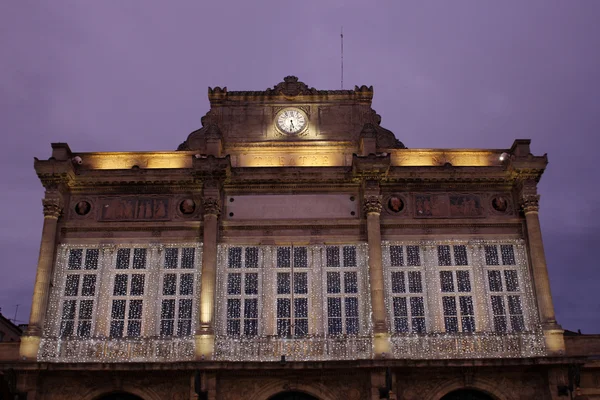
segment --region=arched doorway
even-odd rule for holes
[[[113,393],[102,396],[96,400],[143,400],[141,397],[131,394],[123,392],[119,392],[117,393]]]
[[[466,389],[460,389],[451,392],[443,396],[441,400],[494,400],[493,398],[486,394],[482,392],[476,390]]]
[[[286,392],[280,393],[269,398],[268,400],[319,400],[319,399],[313,396],[309,395],[305,393],[294,391],[290,391]]]

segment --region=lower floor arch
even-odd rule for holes
[[[460,390],[455,390],[443,396],[440,400],[494,400],[494,398],[483,392],[477,390],[469,389],[458,389]]]
[[[270,399],[267,400],[319,400],[319,399],[311,395],[302,392],[294,391],[287,391],[275,395],[268,398]]]

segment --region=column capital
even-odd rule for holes
[[[50,218],[57,219],[60,217],[62,210],[62,202],[60,198],[56,197],[47,197],[42,199],[43,211],[45,218]]]
[[[381,195],[368,195],[364,197],[363,208],[365,215],[372,214],[380,214],[382,210]]]
[[[221,211],[221,207],[219,199],[212,197],[208,197],[203,199],[203,205],[204,215],[214,215],[218,217],[220,215]]]
[[[521,198],[521,206],[525,214],[531,213],[540,211],[539,210],[539,203],[540,195],[535,194],[535,195],[532,194],[528,195],[523,195]]]

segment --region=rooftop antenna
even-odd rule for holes
[[[343,25],[341,28],[341,67],[341,88],[343,91]]]
[[[21,304],[16,304],[15,314],[14,317],[13,321],[15,322],[12,322],[16,324],[17,320],[17,317],[18,309],[20,305]]]

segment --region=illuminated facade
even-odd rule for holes
[[[21,341],[21,389],[44,399],[78,398],[95,400],[113,392],[127,392],[145,399],[193,399],[195,390],[206,392],[207,399],[283,399],[295,392],[321,399],[378,399],[385,385],[399,399],[439,399],[456,390],[471,390],[476,399],[554,398],[565,365],[574,362],[566,357],[562,330],[555,320],[539,223],[537,184],[547,164],[547,157],[531,155],[528,140],[516,140],[511,148],[494,150],[408,149],[380,124],[381,119],[371,107],[372,87],[327,91],[312,89],[292,76],[261,92],[233,92],[223,88],[209,88],[210,110],[202,119],[202,125],[173,152],[73,153],[66,144],[55,143],[49,160],[35,160],[35,169],[44,187],[44,226],[29,329]]]

